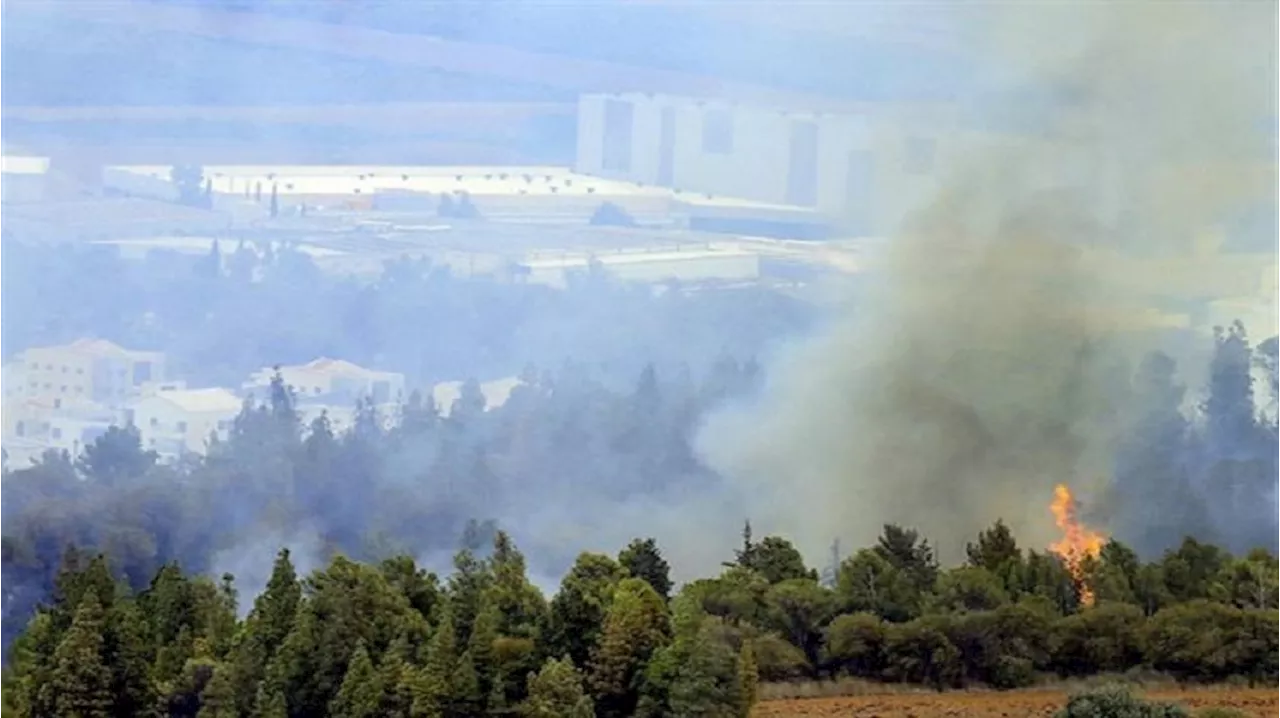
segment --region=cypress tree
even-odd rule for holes
[[[491,696],[497,672],[494,660],[493,645],[498,636],[497,629],[499,619],[497,607],[487,595],[482,601],[482,607],[474,622],[467,650],[477,677],[479,695]]]
[[[752,640],[744,637],[738,658],[738,672],[742,703],[741,708],[741,718],[749,718],[752,710],[758,699],[758,665],[755,655]]]

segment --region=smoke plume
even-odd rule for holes
[[[698,439],[705,459],[751,497],[750,515],[759,528],[788,534],[812,557],[837,537],[865,546],[887,521],[922,527],[947,561],[958,558],[966,540],[1000,516],[1032,545],[1045,546],[1055,533],[1047,507],[1055,483],[1066,481],[1088,498],[1108,481],[1118,428],[1116,382],[1125,382],[1124,359],[1148,348],[1163,317],[1154,304],[1159,297],[1196,297],[1202,291],[1183,275],[1158,268],[1199,257],[1197,279],[1213,271],[1213,256],[1204,255],[1204,237],[1228,216],[1275,197],[1273,154],[1263,128],[1275,116],[1275,3],[1100,3],[1020,6],[982,17],[986,39],[1012,87],[1047,93],[1048,103],[1005,103],[986,108],[1033,131],[1020,137],[975,134],[939,140],[970,148],[948,166],[936,191],[908,217],[881,257],[870,296],[850,315],[774,363],[770,383],[756,407],[714,415]]]

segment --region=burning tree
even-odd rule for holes
[[[1094,603],[1094,592],[1086,580],[1084,565],[1087,559],[1096,561],[1106,541],[1105,536],[1088,528],[1081,523],[1078,516],[1078,503],[1067,485],[1059,484],[1054,488],[1054,498],[1050,508],[1055,518],[1056,524],[1063,533],[1062,539],[1050,545],[1050,550],[1061,558],[1079,589],[1081,605],[1090,606]]]

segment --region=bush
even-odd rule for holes
[[[1140,632],[1144,624],[1144,617],[1140,608],[1128,604],[1104,602],[1089,610],[1059,619],[1053,629],[1058,642],[1054,658],[1055,668],[1062,675],[1087,675],[1103,672],[1119,672],[1142,662],[1143,657]]]
[[[1056,714],[1054,718],[1190,718],[1188,711],[1179,705],[1146,701],[1135,696],[1127,689],[1121,686],[1110,686],[1104,688],[1076,693],[1069,698],[1066,706]]]
[[[895,682],[928,684],[938,689],[948,686],[959,687],[962,679],[963,666],[960,652],[948,638],[944,629],[946,625],[942,617],[930,616],[900,624],[886,625],[885,656],[885,679]]]
[[[823,653],[824,667],[833,673],[861,677],[877,677],[883,673],[885,666],[884,656],[885,626],[877,616],[869,613],[856,613],[839,616],[827,627]]]
[[[803,652],[779,636],[771,634],[765,634],[754,639],[753,646],[759,678],[764,681],[781,681],[792,680],[802,677],[810,672],[810,666]]]

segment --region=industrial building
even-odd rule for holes
[[[912,199],[933,187],[942,155],[953,150],[957,133],[947,107],[868,108],[865,113],[841,115],[659,95],[631,93],[612,95],[585,95],[580,99],[576,171],[584,174],[635,181],[694,192],[816,210],[854,234],[868,235],[886,232],[899,219]]]

